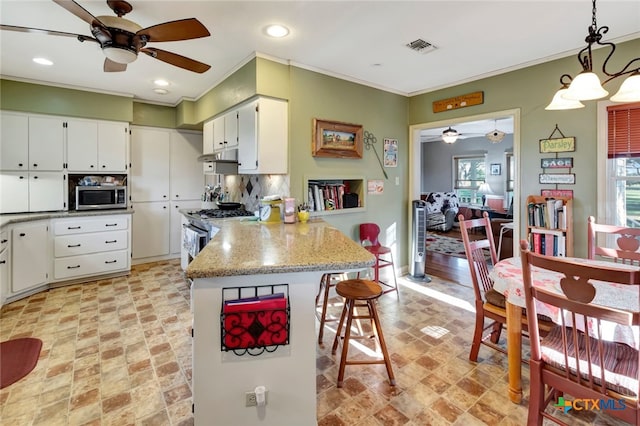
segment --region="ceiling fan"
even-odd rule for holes
[[[451,127],[449,127],[440,133],[436,134],[426,134],[424,133],[420,135],[420,142],[430,142],[443,141],[446,143],[453,143],[459,139],[463,139],[471,137],[484,136],[484,134],[468,133],[462,133]]]
[[[205,26],[195,18],[191,18],[167,22],[144,28],[136,23],[122,17],[132,11],[133,7],[125,0],[106,0],[107,4],[117,16],[94,16],[73,0],[51,0],[89,24],[92,36],[42,29],[0,24],[0,29],[21,32],[28,32],[77,38],[80,42],[91,41],[98,43],[106,57],[103,68],[104,72],[118,72],[125,71],[128,64],[136,60],[139,52],[143,53],[151,57],[178,67],[198,73],[205,73],[211,66],[178,54],[159,49],[145,46],[149,42],[162,42],[187,40],[210,36],[209,32]]]

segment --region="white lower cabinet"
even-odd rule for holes
[[[0,232],[0,305],[4,302],[9,292],[9,251],[10,253],[9,245],[8,230],[4,230]]]
[[[133,223],[132,254],[134,260],[169,255],[170,247],[170,202],[157,201],[159,202],[146,202],[132,203],[132,207],[136,213],[133,216]]]
[[[85,276],[111,273],[130,269],[130,228],[128,215],[105,216],[54,220],[53,228],[54,234],[54,242],[53,246],[54,256],[53,279],[57,281]]]
[[[48,274],[50,267],[49,221],[43,221],[31,222],[27,224],[14,226],[11,232],[12,267],[11,290],[12,293],[20,293],[45,284],[48,282]]]

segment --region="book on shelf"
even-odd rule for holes
[[[321,181],[309,181],[308,185],[309,187],[309,199],[310,209],[314,211],[335,210],[344,208],[344,204],[343,199],[346,192],[347,184],[340,182],[333,182],[329,181],[325,182]]]
[[[566,229],[566,206],[562,200],[549,199],[545,202],[536,203],[530,202],[527,206],[528,224],[532,226],[550,229]]]

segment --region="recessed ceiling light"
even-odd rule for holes
[[[153,91],[158,94],[163,95],[168,94],[169,92],[168,90],[161,88],[154,88]]]
[[[265,30],[268,35],[272,37],[279,38],[287,36],[289,33],[289,29],[281,25],[269,25]]]
[[[50,66],[53,65],[53,62],[45,58],[40,57],[36,57],[32,59],[34,62],[39,64],[42,65]]]
[[[154,79],[154,84],[158,86],[168,86],[169,84],[169,82],[165,80],[161,79],[156,79],[155,81]]]

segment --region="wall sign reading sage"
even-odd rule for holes
[[[564,158],[541,158],[541,168],[573,168],[573,157],[566,157]]]
[[[564,137],[560,138],[541,139],[539,140],[540,146],[540,153],[572,152],[575,151],[575,137]]]
[[[565,173],[556,173],[552,174],[539,174],[539,184],[575,184],[575,174],[571,173],[563,174]]]

